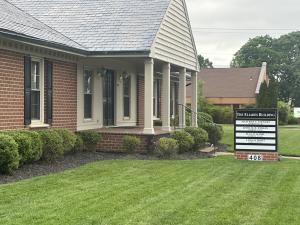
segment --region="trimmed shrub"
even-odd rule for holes
[[[64,153],[63,139],[56,130],[50,129],[47,130],[39,131],[43,144],[43,150],[42,159],[48,161],[52,161],[62,156]]]
[[[75,134],[67,129],[55,129],[56,132],[62,137],[63,141],[64,150],[63,148],[64,153],[67,153],[71,151],[75,147],[76,141],[77,138]]]
[[[74,147],[72,150],[73,152],[77,152],[85,150],[84,149],[84,145],[82,137],[78,134],[76,134],[76,139]]]
[[[32,161],[33,155],[32,143],[32,139],[27,133],[17,132],[9,132],[8,134],[14,139],[18,146],[18,151],[20,159],[20,160],[19,164],[21,165]]]
[[[141,143],[140,139],[134,136],[124,136],[123,139],[123,146],[126,152],[131,153],[135,152],[140,144]]]
[[[215,106],[211,108],[209,114],[213,117],[213,121],[216,123],[221,124],[232,124],[233,122],[233,110],[229,107],[217,106]]]
[[[194,145],[194,140],[192,136],[188,133],[183,130],[179,131],[175,131],[171,136],[171,138],[175,139],[178,143],[178,144],[179,150],[178,148],[179,153],[181,153],[188,152],[192,150]]]
[[[295,116],[289,115],[288,120],[288,124],[291,125],[297,125],[298,123],[298,122],[297,118],[293,117]]]
[[[31,139],[31,156],[29,160],[27,161],[30,162],[37,161],[41,159],[42,155],[43,148],[43,144],[39,133],[34,131],[20,131],[20,132],[25,134],[29,136]]]
[[[90,130],[88,131],[82,131],[78,132],[78,135],[82,138],[84,147],[84,150],[89,151],[87,150],[94,151],[97,145],[102,139],[102,137],[100,133],[96,131]]]
[[[207,113],[203,112],[199,112],[198,115],[198,122],[199,126],[201,124],[209,123],[213,122],[213,119],[211,115]]]
[[[191,135],[194,139],[194,146],[193,148],[195,151],[199,149],[199,147],[201,147],[205,145],[205,144],[208,140],[208,134],[204,129],[200,128],[190,127],[186,127],[184,130]]]
[[[4,134],[0,134],[0,173],[10,174],[13,170],[17,169],[19,165],[19,161],[20,159],[18,151],[18,145],[12,137],[8,135]]]
[[[167,138],[163,137],[165,138],[160,138],[155,144],[154,152],[157,156],[161,158],[168,159],[172,158],[178,153],[178,149],[179,149],[178,143],[175,139],[171,138]]]
[[[204,124],[200,127],[203,128],[208,134],[208,138],[210,143],[215,145],[219,143],[219,142],[222,138],[224,134],[223,128],[220,126],[213,124]]]

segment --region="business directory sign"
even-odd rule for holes
[[[234,132],[234,140],[235,150],[238,151],[265,152],[277,152],[278,148],[278,118],[276,109],[238,109],[235,111]]]

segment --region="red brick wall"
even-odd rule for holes
[[[73,63],[64,62],[60,61],[54,61],[53,64],[53,116],[52,127],[59,128],[67,128],[75,132],[77,125],[77,65]]]
[[[262,155],[263,157],[263,161],[278,161],[279,157],[278,153],[276,152],[254,152],[240,151],[236,151],[235,154],[236,159],[241,160],[248,160],[248,156],[249,154],[258,155]]]
[[[19,129],[24,128],[24,55],[4,50],[0,50],[0,130],[11,129]]]
[[[124,134],[113,133],[101,133],[101,134],[103,138],[101,142],[97,145],[97,151],[106,152],[124,152],[123,141]],[[146,135],[132,134],[129,136],[135,136],[139,138],[141,142],[141,143],[138,147],[138,152],[143,153],[153,150],[154,144],[158,139],[165,136],[169,136],[171,134],[151,135]]]
[[[5,50],[0,50],[0,130],[23,129],[24,127],[24,54],[17,53]],[[53,120],[51,125],[56,128],[60,127],[65,128],[75,131],[77,124],[77,64],[59,61],[53,61]],[[45,111],[47,104],[45,100]]]
[[[144,125],[144,77],[140,76],[138,76],[137,83],[137,117],[138,126],[143,127]]]

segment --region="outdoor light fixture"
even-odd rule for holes
[[[103,66],[102,68],[97,70],[97,75],[101,77],[102,77],[106,74],[107,70],[107,68],[106,70]]]
[[[129,75],[127,71],[124,71],[120,76],[120,80],[121,80],[125,79],[129,77]]]

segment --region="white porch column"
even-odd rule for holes
[[[195,113],[192,117],[192,126],[194,127],[198,127],[197,118],[197,98],[198,94],[197,93],[198,81],[197,76],[197,72],[193,71],[191,74],[191,82],[192,82],[191,86],[192,90],[191,103],[191,108],[194,113],[195,111]]]
[[[167,131],[171,131],[170,120],[170,79],[171,81],[170,74],[170,63],[166,63],[163,65],[162,86],[162,106],[161,110],[162,126],[162,130]]]
[[[153,86],[154,62],[152,58],[145,60],[145,70],[144,74],[145,78],[144,86],[145,84],[144,91],[144,134],[154,134],[153,121]]]
[[[186,68],[181,68],[179,74],[179,99],[178,103],[180,104],[179,107],[178,114],[179,112],[179,128],[185,128],[186,123],[185,122],[185,110],[184,106],[186,106]]]

